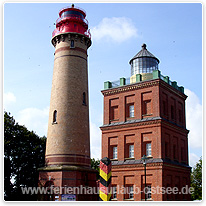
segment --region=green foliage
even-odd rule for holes
[[[9,114],[11,113],[4,112],[4,199],[10,201],[24,201],[37,200],[36,195],[30,195],[22,194],[21,189],[22,186],[29,187],[38,187],[38,173],[37,168],[44,166],[45,160],[45,155],[46,137],[41,137],[41,138],[32,131],[27,130],[27,128],[15,122],[14,118]]]
[[[99,178],[99,170],[100,160],[99,159],[95,160],[94,158],[89,159],[91,160],[91,168],[97,170],[98,171],[97,178],[98,180]]]
[[[100,161],[99,159],[95,160],[93,157],[91,160],[91,168],[96,169],[98,171],[99,171],[99,167]]]
[[[191,174],[191,187],[195,188],[194,189],[194,192],[191,197],[192,197],[192,200],[202,200],[202,158],[201,156],[199,162],[197,162]]]

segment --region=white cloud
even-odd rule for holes
[[[101,22],[95,27],[91,28],[92,39],[95,40],[101,40],[102,38],[111,39],[111,40],[119,43],[127,40],[132,37],[136,37],[137,35],[137,30],[134,25],[131,19],[124,17],[114,17],[110,18],[103,18]]]
[[[90,142],[91,154],[91,158],[100,159],[101,159],[101,131],[99,127],[95,124],[91,122],[90,123]]]
[[[4,93],[4,108],[6,109],[8,106],[9,105],[16,102],[16,98],[14,94],[11,92],[6,92],[8,93]]]
[[[24,125],[28,128],[27,129],[31,131],[32,130],[36,132],[36,134],[40,136],[47,135],[48,123],[49,107],[48,107],[44,109],[32,108],[28,108],[24,109],[19,112],[18,112],[16,120],[20,125]],[[95,124],[91,122],[90,123],[90,143],[91,153],[91,157],[97,159],[101,159],[101,132],[98,126]]]
[[[189,156],[189,165],[192,167],[194,167],[199,160],[201,158],[199,157],[195,154],[194,153],[190,153]]]
[[[191,130],[190,131],[188,137],[189,142],[189,146],[192,148],[201,148],[202,146],[202,106],[198,97],[196,94],[188,89],[185,89],[185,93],[188,97],[186,101],[186,123],[187,129]]]
[[[16,117],[17,122],[21,125],[25,125],[27,128],[27,129],[31,131],[31,130],[35,131],[37,135],[42,136],[47,135],[48,118],[49,114],[49,107],[46,108],[41,110],[42,109],[34,108],[28,108],[21,110],[17,115],[17,119]]]

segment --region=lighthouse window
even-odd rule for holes
[[[117,186],[115,185],[112,187],[113,191],[112,189],[113,195],[113,199],[117,199]]]
[[[151,143],[147,143],[146,146],[146,156],[151,156]]]
[[[113,149],[113,159],[117,159],[117,146],[114,146]]]
[[[133,199],[134,197],[134,193],[133,186],[129,186],[129,199]]]
[[[140,58],[134,59],[131,64],[131,73],[132,75],[136,74],[145,73],[151,73],[154,71],[152,70],[157,70],[158,68],[158,61],[156,59],[147,57],[142,57]]]
[[[57,111],[55,110],[53,114],[53,123],[57,123]]]
[[[61,18],[70,17],[74,17],[84,19],[84,15],[81,13],[77,11],[72,10],[68,10],[66,11],[61,14]]]
[[[147,197],[145,198],[150,199],[151,199],[151,194],[152,196],[151,189],[151,185],[148,185],[146,191],[145,190]]]
[[[83,105],[87,106],[86,105],[86,94],[87,93],[83,92]]]
[[[134,145],[129,145],[129,158],[134,158]]]
[[[70,48],[74,48],[74,40],[71,40],[71,43]]]
[[[129,106],[129,117],[134,117],[134,104],[133,104]]]

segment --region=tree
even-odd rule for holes
[[[100,161],[99,159],[95,160],[93,157],[91,160],[91,168],[96,169],[98,171],[99,171],[99,167]]]
[[[192,197],[192,200],[202,200],[202,158],[201,156],[199,161],[198,161],[193,169],[192,173],[191,174],[191,187],[195,188],[194,189],[194,192],[191,197]]]
[[[10,117],[10,113],[4,112],[4,196],[5,200],[13,201],[24,200],[30,201],[37,200],[37,195],[30,195],[22,194],[21,187],[38,187],[38,173],[37,168],[44,166],[45,162],[45,155],[46,137],[40,137],[33,132],[28,130],[25,126],[19,125],[11,115]]]
[[[97,178],[98,180],[99,178],[99,170],[100,160],[99,159],[95,160],[94,158],[89,159],[91,160],[91,168],[97,170],[98,171]]]

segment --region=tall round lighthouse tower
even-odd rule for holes
[[[90,152],[89,129],[88,81],[87,60],[87,50],[91,44],[91,40],[88,31],[88,23],[85,18],[86,14],[82,9],[76,8],[72,4],[72,7],[62,9],[59,13],[59,17],[56,22],[56,28],[52,35],[52,43],[55,48],[54,65],[52,87],[50,105],[46,152],[46,161],[47,165],[75,165],[90,166]]]
[[[90,158],[90,146],[89,123],[88,80],[87,55],[87,50],[91,45],[91,37],[88,28],[88,21],[85,19],[86,15],[85,11],[72,5],[71,7],[63,8],[59,13],[59,17],[56,22],[56,28],[53,32],[51,41],[55,49],[53,76],[52,85],[50,105],[46,150],[45,158],[46,160],[46,167],[40,171],[47,173],[48,181],[53,181],[53,185],[74,187],[82,185],[83,186],[95,186],[96,176],[95,171],[91,169]],[[75,200],[93,200],[89,198],[83,195],[76,195]]]

